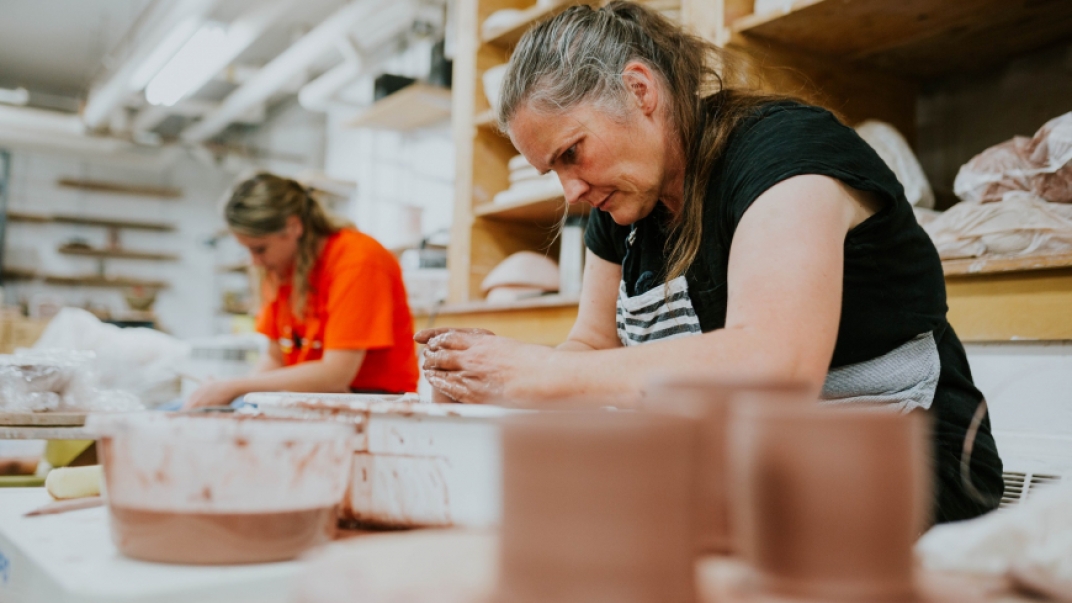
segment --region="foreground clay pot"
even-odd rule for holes
[[[741,554],[757,573],[759,590],[773,595],[838,600],[911,600],[915,593],[912,546],[927,525],[930,496],[928,426],[923,415],[904,415],[876,407],[856,406],[839,408],[763,403],[735,403],[731,423],[730,458],[734,492],[734,529],[740,538]]]
[[[187,564],[235,564],[287,560],[334,537],[337,504],[342,498],[350,475],[353,430],[343,425],[214,417],[182,417],[146,413],[121,416],[90,416],[86,428],[99,437],[113,541],[120,552],[129,557],[150,561]]]
[[[736,382],[687,377],[658,379],[647,388],[648,394],[643,400],[643,407],[645,411],[669,413],[692,419],[699,434],[694,478],[695,534],[697,554],[725,554],[733,551],[728,507],[730,503],[726,446],[731,403],[735,399],[743,398],[744,403],[762,403],[783,402],[791,404],[814,405],[816,398],[807,386],[799,383],[770,381]]]
[[[500,550],[500,576],[495,600],[504,603],[556,602],[563,603],[691,603],[694,599],[691,474],[695,448],[695,432],[690,421],[678,417],[614,411],[547,412],[507,418],[503,424],[503,515]]]

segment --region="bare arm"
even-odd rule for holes
[[[616,304],[619,283],[621,279],[621,266],[605,260],[588,250],[586,254],[582,290],[578,310],[578,317],[565,342],[557,346],[557,350],[572,351],[588,351],[614,348],[621,346],[616,327]]]
[[[843,244],[848,231],[876,210],[862,194],[829,177],[809,175],[792,178],[769,189],[755,201],[739,223],[731,247],[728,275],[728,308],[725,328],[700,335],[638,346],[582,352],[552,350],[494,337],[461,333],[444,333],[434,340],[426,357],[426,374],[432,384],[460,401],[483,401],[493,396],[547,398],[587,393],[600,394],[636,393],[657,373],[700,372],[713,377],[794,379],[808,382],[818,389],[824,380],[835,345],[840,318],[843,271]]]
[[[184,409],[225,405],[237,397],[251,392],[274,391],[341,393],[349,392],[349,386],[360,368],[366,354],[366,350],[326,350],[322,359],[267,371],[243,378],[207,383],[194,392],[184,405]]]

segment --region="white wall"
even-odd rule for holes
[[[348,128],[343,124],[357,113],[352,109],[334,109],[328,113],[327,146],[325,157],[325,171],[329,176],[358,182],[355,202],[351,207],[351,216],[359,228],[390,248],[413,242],[406,240],[407,218],[416,212],[411,208],[419,208],[421,233],[425,235],[449,228],[452,217],[455,150],[449,120],[431,127],[408,132]]]
[[[168,233],[122,229],[121,244],[128,249],[175,253],[182,257],[176,262],[105,259],[106,274],[168,281],[172,286],[159,294],[155,308],[161,327],[180,337],[211,336],[218,303],[214,280],[214,251],[203,242],[224,225],[217,208],[222,194],[231,183],[231,175],[183,156],[162,170],[133,168],[74,157],[14,150],[12,156],[9,210],[30,213],[64,213],[92,217],[174,223],[178,230]],[[107,244],[107,231],[100,227],[12,222],[7,225],[6,266],[24,267],[51,274],[88,275],[97,271],[96,259],[58,254],[55,248],[77,236],[97,248]],[[54,294],[70,305],[82,306],[88,302],[107,306],[113,313],[127,310],[120,289],[57,286],[14,281],[5,286],[6,303],[16,303],[40,293]],[[166,199],[89,192],[57,186],[57,179],[65,177],[176,187],[184,192],[182,199]]]
[[[965,344],[974,380],[987,399],[994,435],[1007,470],[1031,472],[1052,472],[1072,478],[1072,342],[1004,342],[987,344]]]

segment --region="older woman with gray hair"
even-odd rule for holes
[[[650,9],[625,1],[601,7],[575,6],[527,31],[511,57],[500,99],[499,124],[533,167],[558,174],[568,202],[592,206],[585,237],[587,257],[578,317],[566,342],[555,349],[517,342],[482,331],[438,329],[419,332],[417,340],[426,344],[425,373],[432,386],[457,401],[478,403],[503,398],[550,399],[574,395],[636,394],[655,373],[688,372],[714,377],[805,380],[832,401],[886,403],[905,410],[927,409],[934,417],[938,521],[969,518],[995,507],[1002,490],[1001,462],[986,417],[974,435],[970,485],[961,481],[960,456],[982,395],[973,385],[964,349],[947,320],[943,271],[936,249],[916,221],[897,178],[863,139],[824,109],[726,84],[728,60],[717,47],[680,29]]]

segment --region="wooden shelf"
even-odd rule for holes
[[[121,229],[136,229],[163,232],[173,232],[175,228],[174,224],[150,222],[106,219],[60,214],[54,215],[17,212],[8,212],[7,219],[12,222],[41,223],[59,223]]]
[[[1023,272],[1072,268],[1072,254],[1055,254],[1053,255],[1040,255],[1009,258],[989,257],[949,260],[943,262],[943,267],[946,277],[960,277],[991,274]]]
[[[798,0],[789,12],[746,16],[731,25],[732,34],[769,40],[784,46],[850,62],[866,63],[894,73],[926,78],[963,70],[980,70],[1006,59],[1072,37],[1072,2],[1061,0],[1042,2],[998,0]]]
[[[345,125],[358,129],[359,127],[395,130],[410,130],[430,125],[450,117],[451,113],[451,92],[447,89],[420,83],[415,83],[378,101]]]
[[[565,208],[565,201],[563,197],[557,196],[552,198],[506,204],[488,203],[476,206],[473,212],[475,216],[495,220],[549,224],[557,223],[562,219]],[[568,215],[573,216],[585,216],[589,210],[589,206],[582,204],[575,204],[568,207]]]
[[[135,251],[123,249],[104,249],[88,248],[79,246],[63,245],[58,250],[61,254],[93,257],[100,258],[116,258],[142,260],[171,261],[178,261],[180,257],[174,254],[149,252]]]
[[[497,118],[494,109],[489,109],[476,115],[474,119],[474,125],[479,128],[488,128],[497,129]]]
[[[516,23],[489,31],[481,38],[481,42],[509,50],[515,46],[525,32],[536,23],[559,13],[576,4],[585,4],[590,3],[577,0],[566,0],[550,6],[535,5],[523,10]]]
[[[57,183],[61,186],[100,193],[122,194],[126,195],[156,197],[167,199],[173,199],[182,197],[182,191],[177,188],[149,186],[69,178],[60,178]]]
[[[104,277],[92,275],[80,276],[42,275],[45,284],[75,286],[104,287],[142,287],[160,289],[168,288],[169,284],[163,281],[147,280],[125,277]]]
[[[216,272],[221,273],[226,273],[247,274],[252,265],[243,261],[242,263],[228,264],[220,265],[216,267]]]

